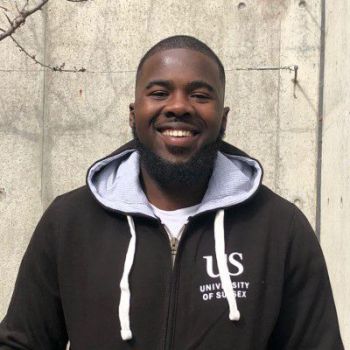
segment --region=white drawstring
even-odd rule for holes
[[[238,321],[240,318],[240,313],[237,307],[236,297],[233,289],[227,264],[227,257],[225,253],[225,248],[224,225],[224,210],[218,210],[215,217],[214,228],[215,251],[219,272],[222,287],[226,296],[228,302],[229,308],[229,319],[233,321]]]
[[[129,277],[130,273],[133,263],[135,253],[136,245],[136,235],[134,222],[131,216],[127,215],[127,218],[131,235],[131,237],[128,248],[126,256],[122,278],[120,283],[120,287],[121,293],[119,307],[119,317],[121,328],[121,336],[124,341],[132,339],[132,333],[130,327],[130,296]]]

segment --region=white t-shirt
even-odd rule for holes
[[[182,233],[182,229],[187,222],[189,217],[194,215],[197,211],[200,205],[200,204],[195,205],[190,207],[183,208],[176,210],[168,211],[162,210],[158,208],[151,204],[150,204],[155,214],[166,228],[167,232],[172,236],[170,237],[180,239],[179,235]]]

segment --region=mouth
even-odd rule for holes
[[[195,133],[193,131],[177,129],[167,129],[160,131],[160,133],[165,136],[173,137],[177,138],[190,137],[195,135]]]
[[[158,126],[155,127],[156,130],[165,144],[170,147],[174,146],[175,147],[179,147],[185,149],[193,147],[200,133],[196,127],[186,123],[169,123]]]
[[[170,122],[166,123],[163,123],[159,125],[155,125],[155,129],[160,133],[165,136],[180,138],[183,137],[191,137],[195,136],[199,133],[199,129],[195,126],[191,124],[182,122]]]

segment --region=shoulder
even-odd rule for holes
[[[253,202],[257,205],[262,205],[267,207],[271,210],[277,210],[280,212],[286,212],[290,213],[294,212],[297,207],[292,203],[288,200],[282,197],[272,190],[265,185],[261,185],[255,196],[252,198]]]
[[[303,212],[294,204],[274,192],[267,187],[262,185],[257,192],[252,198],[242,205],[241,213],[251,220],[255,222],[255,227],[263,227],[268,230],[271,238],[278,240],[282,240],[289,245],[296,241],[308,243],[312,245],[318,245],[317,238],[312,227]]]
[[[262,218],[265,220],[271,220],[276,226],[281,222],[285,226],[287,222],[291,221],[294,216],[298,210],[296,206],[292,203],[286,199],[282,197],[264,185],[261,185],[255,194],[241,205],[241,210],[252,218],[253,217]]]
[[[69,223],[76,222],[82,219],[85,221],[92,220],[97,217],[106,215],[106,209],[102,205],[98,203],[91,193],[87,186],[83,186],[56,197],[49,206],[43,216],[47,217],[56,223],[61,225],[65,223]]]
[[[72,207],[76,207],[78,203],[80,207],[81,206],[87,206],[91,205],[96,204],[96,202],[87,186],[86,185],[81,187],[80,187],[73,190],[60,195],[55,198],[53,202],[54,205],[61,210],[71,209]]]

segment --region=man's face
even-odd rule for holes
[[[224,86],[220,78],[218,66],[212,59],[201,53],[190,49],[171,49],[156,53],[145,61],[136,84],[135,103],[130,105],[130,125],[143,145],[162,159],[172,163],[185,163],[195,156],[197,152],[205,146],[215,142],[221,132],[225,131],[228,109],[223,107],[224,93]]]

